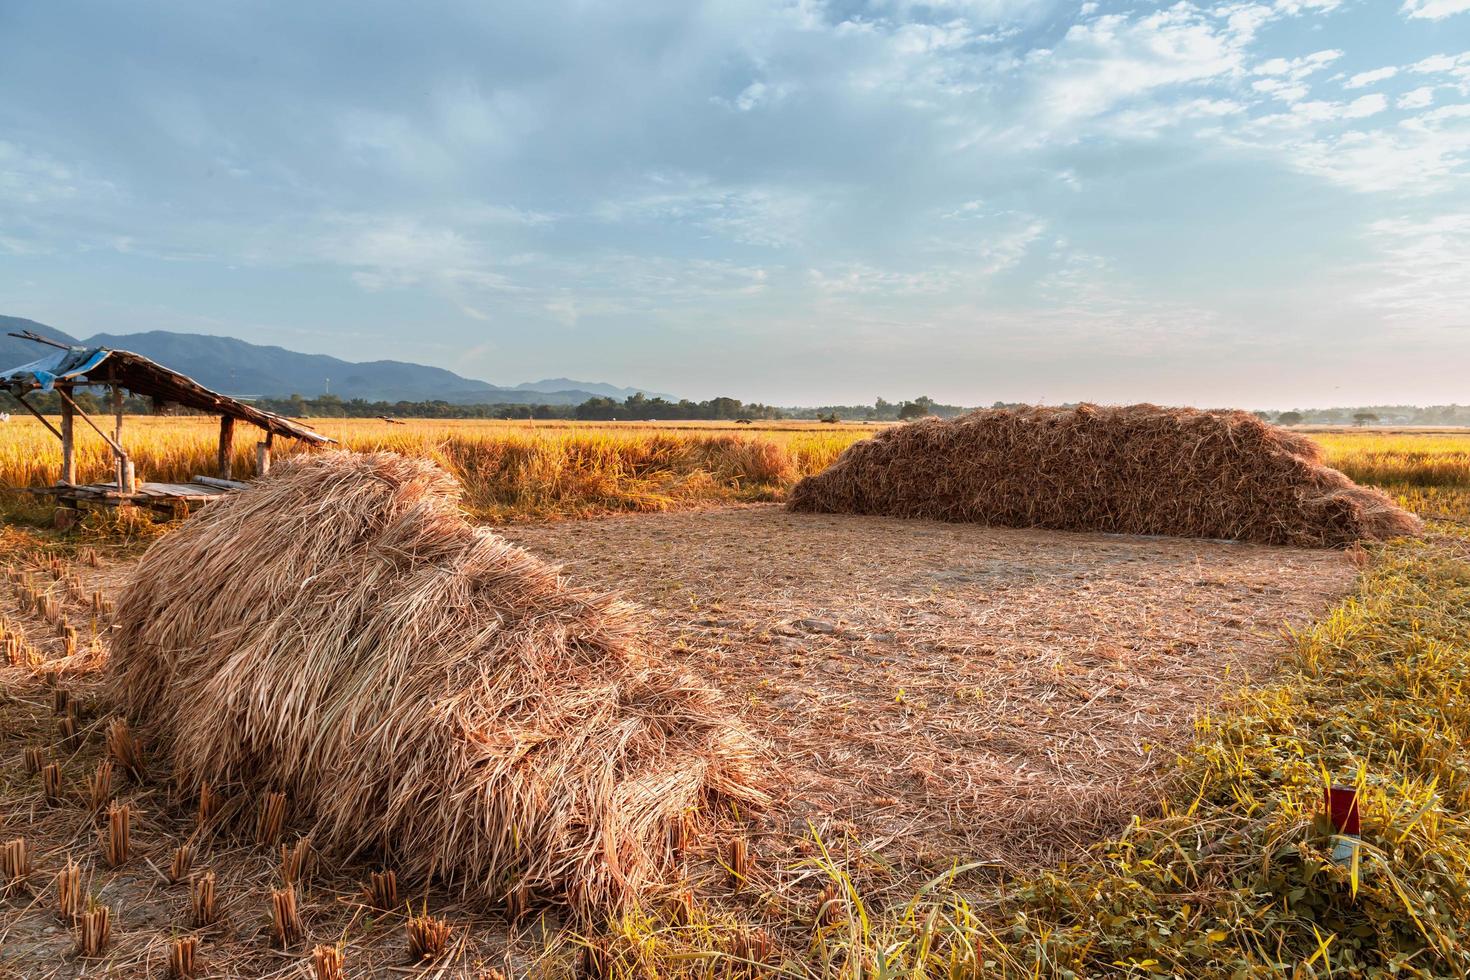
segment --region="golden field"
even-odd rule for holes
[[[829,424],[789,421],[741,425],[729,422],[582,423],[561,421],[415,420],[394,424],[374,419],[321,419],[311,423],[349,450],[388,450],[436,458],[464,483],[468,508],[483,520],[571,516],[613,511],[651,511],[731,501],[777,500],[799,478],[825,468],[846,446],[879,430],[883,424]],[[1375,484],[1415,499],[1441,488],[1470,488],[1470,432],[1390,430],[1316,430],[1309,434],[1326,448],[1329,463],[1359,482]],[[123,440],[135,461],[140,479],[169,482],[213,473],[217,430],[214,419],[128,417]],[[14,418],[0,429],[0,485],[41,486],[54,482],[59,472],[59,447],[54,437],[32,418]],[[109,480],[107,449],[95,434],[79,423],[80,479]],[[237,433],[236,474],[248,474],[253,466],[252,428]],[[276,454],[295,452],[295,444],[280,442]]]
[[[726,422],[588,423],[475,420],[411,420],[399,425],[372,419],[322,419],[310,423],[349,450],[386,450],[435,458],[463,483],[470,511],[483,520],[579,515],[620,510],[653,511],[704,503],[779,499],[796,479],[825,467],[849,444],[876,430],[877,426],[787,422],[762,423],[757,427]],[[203,417],[165,418],[144,416],[125,419],[122,442],[134,459],[139,479],[169,483],[215,472],[217,421]],[[59,472],[59,443],[37,420],[13,419],[0,430],[0,485],[43,486],[55,482]],[[79,479],[84,482],[110,480],[108,449],[98,436],[79,424]],[[254,429],[237,430],[235,474],[249,474],[254,466]],[[279,440],[275,448],[277,457],[299,450],[295,442]]]

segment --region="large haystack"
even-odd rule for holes
[[[170,752],[177,775],[188,786],[232,784],[253,800],[268,788],[288,792],[293,816],[329,853],[381,857],[403,877],[437,875],[473,892],[497,899],[520,887],[589,912],[615,905],[657,879],[669,863],[671,830],[713,796],[759,802],[750,780],[750,744],[706,688],[648,654],[635,610],[620,600],[573,590],[546,564],[487,530],[469,526],[456,509],[456,484],[432,463],[386,454],[324,453],[290,460],[252,488],[220,502],[148,550],[120,602],[112,662],[120,698]]]
[[[931,419],[893,428],[849,448],[826,470],[797,484],[788,503],[793,510],[858,513],[1067,530],[1202,537],[1309,546],[1333,546],[1420,532],[1421,522],[1376,490],[1359,486],[1338,471],[1322,465],[1321,448],[1311,440],[1266,423],[1246,412],[1082,405],[1074,409],[1038,408],[980,410],[952,420]]]

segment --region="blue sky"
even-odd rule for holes
[[[13,0],[0,5],[0,309],[80,334],[158,329],[215,333],[356,359],[388,357],[431,363],[504,384],[553,374],[794,405],[928,395],[955,402],[1100,400],[1258,406],[1470,400],[1470,0],[1251,0],[1210,4],[909,0],[597,2],[76,2]]]

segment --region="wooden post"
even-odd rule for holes
[[[115,451],[116,485],[120,494],[130,494],[136,491],[132,477],[132,468],[126,452]],[[123,421],[123,396],[121,387],[115,384],[111,388],[114,416],[114,427],[113,442],[120,450]]]
[[[222,479],[232,479],[234,424],[234,418],[228,415],[222,415],[221,419],[218,452],[218,476]]]
[[[60,483],[76,485],[76,464],[74,430],[74,412],[69,398],[61,398],[61,415],[62,466]],[[64,391],[58,386],[58,391]]]
[[[257,476],[262,477],[268,474],[271,467],[271,451],[274,433],[267,431],[264,441],[257,442],[256,451],[256,462]]]

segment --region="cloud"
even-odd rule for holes
[[[1430,86],[1423,86],[1402,94],[1395,103],[1397,108],[1407,109],[1426,108],[1434,102],[1434,88]]]
[[[1118,13],[1101,16],[1088,23],[1072,25],[1056,48],[1036,62],[1042,72],[1039,99],[1053,126],[1100,115],[1117,104],[1161,88],[1205,81],[1243,72],[1247,45],[1258,23],[1235,14],[1223,23],[1184,2],[1135,19]]]
[[[1350,89],[1361,88],[1374,83],[1392,78],[1400,72],[1397,67],[1390,66],[1358,73],[1350,77],[1344,87]]]
[[[1403,119],[1397,125],[1374,130],[1349,130],[1338,135],[1307,139],[1287,146],[1288,160],[1298,169],[1360,192],[1392,192],[1424,195],[1448,188],[1462,179],[1470,159],[1470,105],[1457,105],[1429,111]]]
[[[1464,260],[1470,253],[1470,213],[1460,212],[1429,217],[1403,217],[1376,221],[1369,226],[1368,237],[1379,253],[1368,275],[1387,280],[1360,293],[1359,302],[1385,311],[1391,320],[1421,327],[1460,329],[1470,327],[1470,264]]]
[[[1405,0],[1401,8],[1402,12],[1411,18],[1438,20],[1457,14],[1470,11],[1470,0]]]

